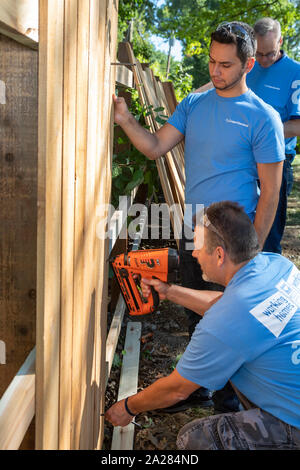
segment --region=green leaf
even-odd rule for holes
[[[132,179],[127,185],[125,188],[126,193],[130,192],[131,191],[137,186],[142,183],[144,179],[144,175],[142,170],[138,169],[140,170],[135,171],[135,172],[133,175]]]

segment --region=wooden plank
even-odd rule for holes
[[[0,77],[5,87],[5,102],[0,105],[0,182],[0,286],[0,339],[6,343],[6,364],[0,368],[0,398],[18,371],[35,344],[36,290],[37,184],[38,122],[38,53],[0,34]]]
[[[59,449],[71,449],[71,411],[72,375],[73,297],[74,267],[74,217],[75,195],[75,167],[76,103],[76,84],[77,56],[77,0],[65,0],[64,49],[64,110],[68,110],[64,114],[63,143],[63,153],[62,182],[63,186],[62,199],[62,262],[61,285],[61,323],[60,346],[59,421]]]
[[[176,98],[174,88],[172,82],[163,82],[162,85],[165,93],[166,99],[168,103],[169,109],[171,114],[173,114],[175,110],[178,103]]]
[[[58,449],[59,410],[59,379],[60,333],[61,286],[61,230],[62,182],[62,138],[63,108],[63,85],[64,3],[60,0],[40,0],[40,33],[39,100],[39,146],[38,189],[38,230],[37,321],[37,351],[36,442],[36,448],[41,449]]]
[[[125,353],[123,357],[123,361],[120,380],[118,397],[118,401],[137,393],[138,377],[141,329],[141,322],[128,322],[127,327],[125,345],[124,347]],[[115,427],[114,429],[111,450],[132,450],[133,446],[134,432],[134,424],[131,423],[125,427]]]
[[[103,284],[103,278],[106,274],[106,267],[103,260],[108,258],[106,250],[108,246],[100,238],[95,237],[94,244],[96,269],[95,274],[95,327],[94,350],[93,378],[94,398],[94,408],[95,418],[93,424],[93,449],[101,449],[104,433],[103,417],[101,421],[100,415],[103,411],[103,407],[105,384],[103,378],[103,374],[105,374],[105,360],[103,332],[107,331],[106,316],[101,313],[106,307],[105,298],[106,288]],[[94,181],[95,181],[95,214],[97,214],[97,208],[105,199],[102,176],[106,171],[106,150],[104,143],[106,136],[106,130],[103,124],[103,117],[102,113],[104,101],[104,75],[106,63],[104,59],[106,47],[106,29],[107,7],[107,0],[99,3],[99,22],[97,48],[97,54],[100,59],[98,64],[98,74],[99,92],[97,95],[98,110],[96,119],[97,125],[97,135],[103,137],[97,140],[97,146]]]
[[[73,322],[73,349],[72,358],[73,362],[72,379],[72,426],[71,449],[80,449],[81,427],[83,408],[81,395],[83,390],[83,368],[85,364],[84,357],[85,332],[86,304],[85,298],[87,294],[84,283],[84,257],[85,235],[84,231],[85,223],[85,207],[86,173],[87,137],[88,121],[88,86],[89,46],[89,34],[90,2],[85,0],[78,0],[78,29],[77,52],[76,93],[76,158],[75,209],[74,242],[74,299]]]
[[[119,86],[129,88],[133,88],[133,73],[124,65],[119,64],[121,65],[116,65],[116,85]]]
[[[6,363],[6,346],[4,341],[0,341],[0,365],[5,365]]]
[[[168,155],[167,157],[169,161],[169,168],[167,168],[163,158],[156,159],[156,163],[166,202],[169,206],[174,208],[174,212],[170,213],[172,224],[177,244],[179,247],[179,236],[180,232],[179,227],[183,219],[183,207],[182,203],[183,195],[183,189],[178,177],[174,175],[175,169],[170,156]],[[156,106],[160,106],[157,93],[156,87],[151,79],[153,76],[152,72],[144,72],[140,63],[135,58],[131,47],[129,43],[125,44],[127,51],[129,62],[137,64],[133,68],[134,77],[141,101],[144,106],[148,107],[151,105],[155,108]],[[152,111],[151,115],[145,117],[146,123],[149,127],[151,132],[155,132],[159,127],[159,126]]]
[[[123,236],[126,234],[127,224],[127,218],[128,212],[132,204],[133,199],[132,196],[124,196],[121,200],[119,207],[113,213],[108,222],[109,242],[109,253],[111,253],[117,240],[120,235]]]
[[[98,139],[99,143],[99,154],[100,158],[96,178],[99,170],[100,177],[97,181],[96,187],[97,191],[96,204],[107,204],[110,200],[113,145],[113,131],[114,127],[113,116],[113,108],[111,98],[115,88],[115,78],[116,72],[115,67],[109,64],[116,62],[117,42],[118,4],[118,0],[107,0],[106,5],[104,40],[104,52],[101,57],[102,90],[99,110],[100,124],[99,124],[101,139]],[[97,331],[97,337],[95,343],[95,368],[94,372],[95,392],[95,416],[97,420],[94,425],[95,444],[97,449],[101,449],[104,432],[104,418],[98,419],[104,410],[105,398],[105,348],[107,329],[108,277],[108,240],[97,240],[98,250],[98,254],[100,261],[98,265],[99,270],[97,274],[98,281],[96,291],[96,309],[97,313],[96,322],[100,327]],[[100,34],[103,34],[103,26],[102,17],[100,13]],[[103,2],[100,1],[101,12]]]
[[[108,380],[110,373],[114,357],[121,329],[125,311],[126,309],[126,305],[122,296],[120,295],[115,311],[114,315],[107,338],[106,345],[106,359],[107,369],[106,385]]]
[[[38,0],[1,0],[0,7],[0,33],[1,33],[31,48],[36,49],[38,48],[38,13],[39,5]]]
[[[26,432],[33,418],[35,410],[35,349],[33,349],[4,394],[0,402],[0,450],[18,450]]]

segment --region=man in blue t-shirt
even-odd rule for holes
[[[186,175],[185,198],[185,225],[180,246],[180,264],[183,286],[198,289],[216,289],[214,285],[205,283],[202,279],[201,270],[191,255],[191,250],[185,247],[192,228],[191,218],[195,213],[197,204],[205,205],[226,199],[236,201],[242,205],[253,222],[262,247],[273,222],[278,202],[284,156],[284,141],[282,124],[278,113],[249,90],[246,84],[246,76],[255,64],[256,43],[252,28],[247,24],[234,22],[220,25],[211,35],[209,69],[211,78],[215,88],[202,94],[191,94],[181,102],[167,123],[154,134],[140,126],[128,110],[124,99],[114,97],[115,115],[115,122],[119,124],[136,147],[150,159],[156,159],[163,155],[184,139],[185,143],[185,171]],[[186,309],[189,322],[189,331],[190,337],[200,317],[190,310]],[[218,411],[225,411],[229,408],[223,407],[217,407]],[[260,192],[256,181],[260,180]],[[208,399],[208,392],[204,398]],[[234,407],[238,406],[235,400]]]
[[[279,22],[271,18],[262,18],[256,22],[254,26],[257,42],[256,61],[255,65],[251,71],[247,76],[247,84],[254,92],[257,95],[279,112],[282,121],[284,125],[286,159],[284,164],[282,182],[278,207],[273,225],[264,245],[264,251],[281,253],[281,241],[284,231],[286,220],[287,198],[291,191],[293,182],[292,163],[296,153],[297,136],[300,136],[300,63],[290,59],[281,48],[283,41],[281,34],[281,28]]]
[[[158,380],[140,392],[116,403],[107,411],[105,417],[115,426],[125,426],[132,421],[132,417],[142,412],[167,407],[185,398],[200,387],[220,390],[229,378],[243,405],[242,411],[216,415],[192,421],[180,430],[177,440],[177,448],[191,450],[225,450],[300,449],[300,273],[294,264],[279,254],[260,253],[257,234],[249,218],[238,204],[230,201],[223,201],[209,206],[205,211],[204,217],[196,221],[194,257],[200,265],[206,278],[225,287],[224,292],[202,291],[187,289],[181,286],[164,283],[156,279],[143,279],[143,295],[148,296],[152,285],[162,298],[186,306],[204,317],[198,324],[187,348],[173,372],[167,377]]]

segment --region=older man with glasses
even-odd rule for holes
[[[229,378],[243,406],[241,411],[217,415],[191,421],[180,430],[177,440],[177,448],[184,450],[300,450],[300,407],[299,394],[300,372],[300,272],[292,262],[278,254],[270,253],[259,253],[259,246],[256,232],[249,218],[238,204],[228,201],[222,201],[206,207],[204,220],[196,220],[194,257],[201,266],[206,278],[225,287],[225,292],[199,291],[168,284],[156,279],[148,280],[144,279],[142,285],[144,296],[148,297],[153,286],[162,298],[186,306],[204,317],[199,323],[189,344],[174,371],[168,376],[160,379],[138,393],[116,403],[106,412],[106,419],[115,426],[126,426],[140,413],[169,406],[188,396],[201,387],[221,389]]]
[[[264,251],[281,253],[281,242],[286,222],[287,200],[292,188],[293,180],[292,163],[296,153],[297,136],[300,136],[300,63],[293,60],[281,49],[283,42],[280,25],[278,21],[271,18],[262,18],[255,23],[254,28],[257,42],[256,61],[255,66],[247,76],[247,85],[261,98],[279,112],[284,126],[286,159],[284,163],[282,182],[278,206],[274,222],[264,245]]]

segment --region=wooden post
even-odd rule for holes
[[[5,364],[0,365],[0,397],[1,397],[35,344],[36,286],[36,256],[37,184],[37,153],[38,141],[37,137],[38,65],[38,53],[0,34],[0,75],[1,83],[0,124],[0,241],[0,276],[1,280],[0,299],[0,339],[5,342],[6,347]],[[5,5],[0,2],[0,20],[3,21],[2,10]]]

